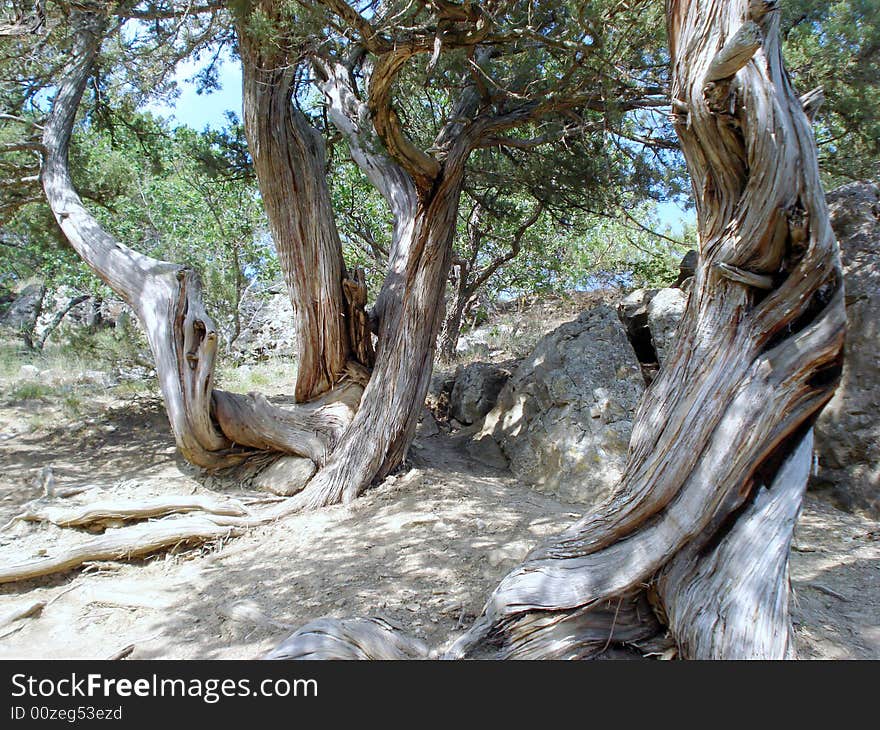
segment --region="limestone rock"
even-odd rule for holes
[[[248,294],[242,302],[242,319],[244,323],[241,333],[230,345],[230,354],[239,361],[261,361],[273,356],[278,357],[296,357],[296,344],[293,309],[286,288],[281,284],[259,294]]]
[[[603,498],[618,481],[625,464],[634,413],[644,388],[638,361],[614,310],[606,305],[598,305],[545,336],[518,368],[502,390],[496,406],[487,416],[477,439],[493,438],[508,459],[512,472],[540,489],[571,501],[594,504]]]
[[[830,488],[834,497],[844,508],[862,510],[880,516],[880,327],[880,187],[872,183],[856,183],[847,184],[827,195],[832,225],[840,243],[844,276],[848,325],[842,380],[836,393],[816,423],[816,447],[820,471],[813,481],[813,486]]]
[[[18,379],[21,380],[32,381],[37,379],[41,371],[35,366],[27,364],[22,366],[19,368]]]
[[[626,334],[636,354],[638,361],[644,366],[657,365],[657,355],[649,327],[648,316],[648,307],[652,299],[657,293],[657,289],[638,289],[625,296],[617,305],[618,316],[625,329]]]
[[[450,397],[449,408],[449,416],[464,424],[468,425],[478,422],[495,406],[498,396],[511,374],[508,369],[488,363],[476,362],[460,368],[456,374]]]
[[[687,296],[681,289],[673,288],[663,288],[656,292],[647,305],[647,324],[659,364],[664,363],[675,341],[678,325],[684,313],[687,300]]]
[[[24,285],[20,290],[3,316],[0,320],[0,325],[16,332],[33,334],[38,320],[42,311],[46,288],[41,280]]]

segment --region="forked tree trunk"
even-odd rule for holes
[[[341,246],[326,180],[326,158],[323,139],[292,102],[296,60],[264,41],[252,41],[247,30],[239,32],[243,73],[243,103],[245,127],[264,206],[295,314],[297,365],[296,399],[301,402],[311,400],[329,390],[342,376],[352,348],[347,325],[343,280],[345,272]]]
[[[140,254],[109,235],[83,205],[72,184],[68,166],[68,152],[75,116],[106,27],[106,18],[94,13],[72,12],[70,21],[75,31],[71,57],[57,90],[43,133],[44,157],[41,179],[47,201],[63,233],[80,256],[134,310],[143,325],[155,360],[159,383],[176,442],[184,458],[198,466],[215,469],[237,464],[266,450],[307,456],[322,465],[350,421],[362,390],[363,378],[359,372],[315,403],[283,411],[258,397],[229,394],[213,390],[213,374],[218,342],[216,328],[203,308],[198,277],[186,268]]]
[[[450,165],[431,196],[419,203],[412,220],[399,221],[404,233],[398,246],[407,253],[402,273],[391,270],[385,284],[394,287],[384,300],[384,310],[379,323],[376,364],[354,420],[325,467],[315,477],[309,487],[323,503],[353,499],[374,479],[382,478],[401,463],[412,440],[430,380],[437,336],[443,318],[445,285],[452,257],[452,245],[464,167]]]
[[[429,382],[466,156],[470,140],[455,146],[431,190],[418,195],[408,174],[387,160],[372,177],[393,204],[396,220],[392,259],[375,319],[380,350],[373,352],[371,325],[364,310],[366,288],[361,271],[347,279],[326,185],[323,142],[291,104],[292,70],[276,58],[263,58],[243,40],[245,111],[257,174],[294,301],[300,354],[297,397],[311,401],[289,409],[277,408],[260,396],[224,393],[213,389],[213,373],[218,344],[216,331],[202,304],[198,277],[190,270],[140,254],[111,237],[86,210],[72,185],[67,158],[74,118],[104,32],[105,20],[92,13],[74,13],[75,48],[45,127],[43,140],[46,150],[42,178],[46,197],[64,234],[87,264],[133,308],[147,332],[172,429],[182,455],[193,464],[212,469],[227,467],[266,452],[306,456],[322,468],[298,496],[265,515],[265,519],[355,496],[376,477],[386,474],[401,462],[410,443]],[[375,376],[369,375],[375,357]]]
[[[624,477],[609,499],[562,534],[547,541],[499,583],[474,626],[446,654],[450,657],[580,658],[594,656],[617,644],[638,644],[654,637],[666,623],[683,658],[786,658],[794,654],[789,614],[788,550],[811,462],[812,422],[833,393],[840,373],[845,317],[839,258],[820,183],[810,122],[783,69],[774,0],[668,0],[667,12],[673,76],[672,98],[675,125],[690,170],[697,207],[700,256],[694,283],[674,349],[639,407]],[[310,656],[321,655],[307,627],[286,642],[288,657],[300,654],[302,637],[307,637]],[[346,637],[356,646],[359,638],[352,624]]]

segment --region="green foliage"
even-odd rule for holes
[[[56,389],[51,386],[30,381],[23,381],[14,384],[9,388],[7,396],[10,400],[17,401],[39,400],[54,394]]]
[[[125,244],[154,257],[190,265],[201,273],[209,307],[227,337],[236,334],[239,301],[246,287],[255,281],[269,283],[280,276],[277,260],[268,235],[260,200],[243,147],[243,133],[237,122],[222,131],[197,132],[183,126],[171,131],[163,121],[138,113],[127,124],[101,128],[83,125],[79,128],[70,154],[75,185],[102,225]],[[6,287],[38,273],[51,289],[64,285],[99,296],[109,296],[109,292],[66,244],[44,202],[25,205],[13,215],[0,240],[13,253],[0,281]]]
[[[816,121],[816,136],[820,154],[820,166],[827,186],[832,187],[848,179],[871,178],[880,176],[880,5],[874,0],[791,0],[784,4],[782,25],[785,58],[798,91],[803,93],[821,85],[826,99]]]

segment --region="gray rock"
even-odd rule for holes
[[[21,380],[36,380],[40,373],[40,369],[32,365],[22,365],[19,369],[18,378]]]
[[[856,182],[837,189],[827,195],[832,225],[840,243],[845,284],[848,325],[842,379],[836,394],[821,414],[815,426],[819,473],[813,481],[813,486],[830,488],[834,497],[844,508],[862,510],[880,517],[880,328],[880,189],[876,184]]]
[[[684,288],[684,284],[695,275],[698,261],[698,253],[695,249],[691,249],[683,257],[679,265],[679,277],[673,286],[679,288]]]
[[[257,489],[281,496],[291,496],[301,491],[316,472],[316,465],[311,459],[295,456],[284,456],[273,463],[257,475],[253,482],[253,486]]]
[[[539,489],[571,501],[594,504],[603,498],[618,481],[624,468],[634,413],[644,388],[638,361],[614,310],[604,304],[589,310],[545,336],[518,368],[502,390],[496,406],[487,416],[477,439],[492,437],[507,458],[513,472]]]
[[[508,461],[504,453],[499,446],[495,439],[488,435],[480,435],[479,437],[471,440],[467,443],[467,450],[470,456],[477,461],[490,467],[502,470],[508,468]]]
[[[42,281],[37,281],[24,286],[17,295],[0,321],[0,325],[16,332],[32,334],[42,311],[46,288]]]
[[[458,369],[450,396],[449,409],[450,417],[466,425],[478,422],[495,406],[500,392],[511,375],[510,370],[488,363],[476,362]]]
[[[230,353],[240,361],[258,361],[267,359],[271,356],[282,357],[296,357],[296,344],[293,309],[286,289],[282,283],[258,295],[248,294],[242,304],[242,320],[245,324],[241,334],[230,344]]]
[[[111,374],[104,371],[94,370],[87,370],[80,373],[77,377],[78,382],[105,387],[110,387],[117,384],[117,380]]]
[[[51,368],[46,370],[42,370],[39,374],[39,378],[40,382],[46,385],[52,386],[62,384],[66,379],[66,375],[64,371],[58,368]]]
[[[649,327],[648,316],[648,306],[658,290],[654,289],[639,289],[630,293],[619,302],[617,308],[618,316],[624,327],[627,336],[636,354],[638,360],[642,365],[649,366],[654,365],[658,362],[657,355]]]
[[[662,366],[675,341],[678,325],[684,313],[687,300],[687,296],[681,289],[671,288],[659,289],[650,300],[647,306],[647,324],[658,361]]]
[[[498,567],[505,564],[513,565],[519,563],[527,556],[531,549],[531,545],[524,541],[514,541],[493,549],[487,553],[487,561],[490,566],[494,567]]]

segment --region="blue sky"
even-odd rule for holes
[[[187,61],[179,65],[175,78],[181,95],[170,105],[162,104],[151,104],[147,107],[149,111],[171,119],[176,123],[202,130],[206,127],[220,129],[227,123],[225,111],[234,111],[241,119],[242,109],[242,84],[241,69],[238,62],[226,59],[219,68],[219,77],[220,89],[210,94],[197,94],[195,82],[190,81],[198,71],[205,66],[205,62]]]
[[[181,94],[172,104],[150,104],[147,109],[179,124],[202,130],[207,127],[218,129],[226,124],[225,112],[232,111],[242,118],[242,83],[240,63],[227,57],[219,68],[220,89],[209,94],[197,94],[195,83],[191,80],[205,62],[189,61],[181,64],[175,77]],[[669,227],[674,236],[680,234],[684,224],[694,222],[694,212],[684,210],[674,202],[661,203],[656,209],[661,228]]]

